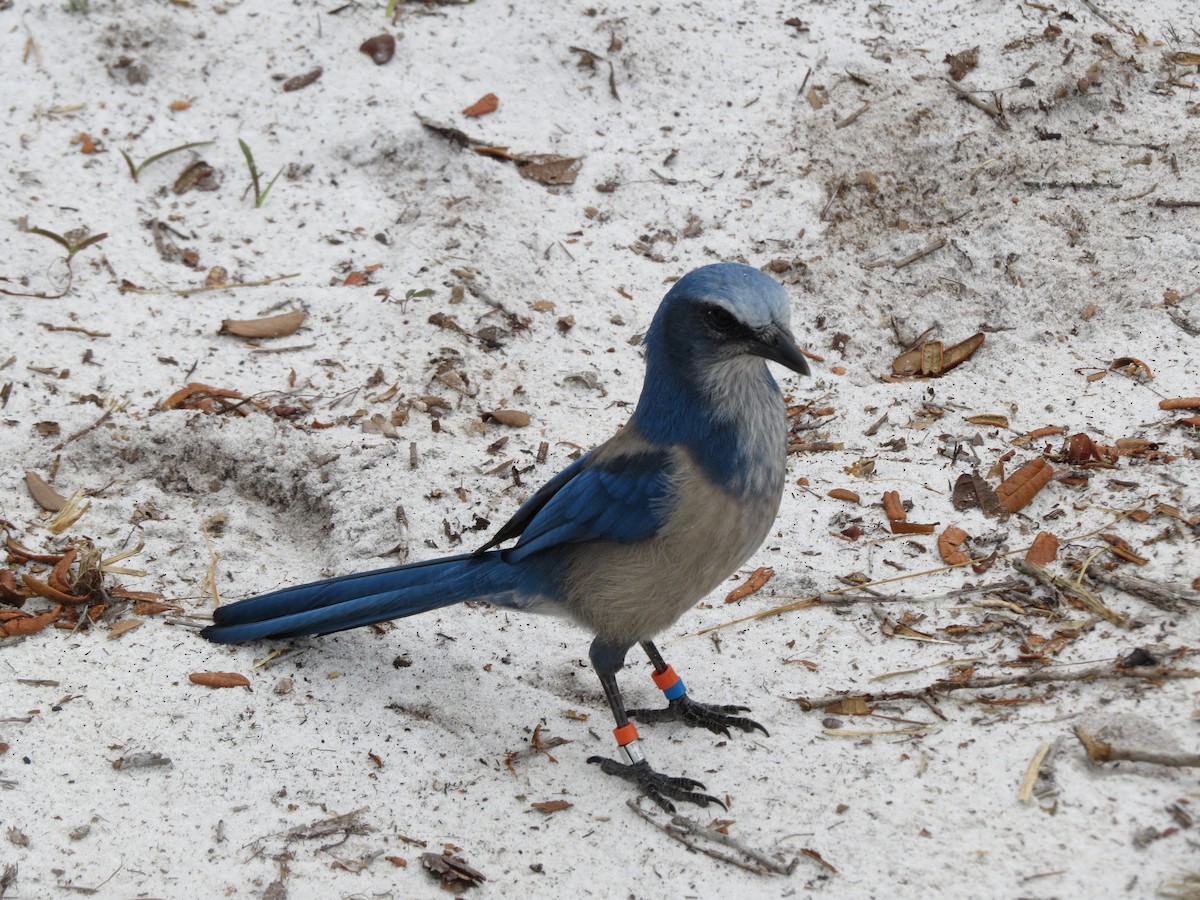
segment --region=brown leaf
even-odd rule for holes
[[[530,417],[528,413],[521,411],[509,409],[498,409],[493,411],[485,412],[482,417],[485,421],[491,420],[503,425],[511,427],[524,427],[530,425]]]
[[[306,312],[296,310],[282,314],[249,320],[239,320],[227,319],[223,320],[219,333],[249,338],[267,338],[287,336],[295,333],[306,319]]]
[[[1008,417],[1000,414],[982,414],[978,415],[965,417],[965,421],[984,427],[1009,428],[1009,421]]]
[[[828,491],[828,496],[834,499],[838,499],[857,504],[861,501],[861,496],[852,490],[841,488],[836,488]]]
[[[438,877],[444,885],[452,889],[472,886],[487,880],[484,876],[460,858],[448,854],[422,853],[420,858],[423,865]]]
[[[545,814],[549,814],[567,809],[572,808],[573,804],[564,800],[553,800],[551,801],[537,802],[531,803],[531,807],[536,810]]]
[[[515,158],[519,172],[522,176],[546,185],[569,185],[575,182],[582,165],[582,157],[570,157],[553,154],[535,154]]]
[[[116,623],[110,628],[106,637],[108,640],[112,640],[139,627],[143,624],[143,620],[137,619],[125,619]]]
[[[478,117],[495,112],[498,108],[499,103],[498,98],[494,93],[487,93],[477,101],[462,111],[463,115],[469,117]]]
[[[864,697],[847,697],[839,700],[825,708],[826,712],[831,715],[868,715],[871,711]]]
[[[725,599],[726,604],[736,602],[755,593],[763,588],[775,574],[774,568],[758,567],[743,583],[732,590]]]
[[[73,606],[88,603],[89,597],[80,597],[57,590],[46,583],[26,573],[21,575],[24,587],[37,596],[59,603]]]
[[[968,555],[961,549],[961,545],[967,540],[968,536],[967,532],[957,526],[949,525],[937,539],[938,551],[943,561],[948,565],[964,565],[970,561]]]
[[[1053,475],[1053,469],[1044,459],[1038,458],[1025,464],[1005,480],[997,489],[996,494],[1002,505],[1011,512],[1017,512],[1029,503],[1038,492],[1049,482]]]
[[[1026,554],[1025,561],[1031,564],[1043,567],[1056,558],[1059,547],[1059,540],[1053,533],[1039,531]]]
[[[238,673],[222,672],[197,672],[189,675],[189,680],[193,683],[214,688],[250,687],[251,683],[245,676]]]
[[[26,470],[25,479],[28,491],[36,503],[43,509],[50,512],[58,512],[66,505],[67,500],[47,483],[35,472]]]
[[[0,637],[19,636],[31,635],[47,627],[59,618],[62,611],[62,605],[57,605],[52,610],[36,616],[20,613],[4,622],[0,627]]]
[[[1109,369],[1120,373],[1138,381],[1153,381],[1153,375],[1148,365],[1139,359],[1132,357],[1119,357],[1110,364]]]

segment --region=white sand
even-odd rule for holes
[[[803,711],[791,698],[923,687],[973,659],[976,677],[1027,674],[1013,661],[1067,628],[1054,673],[1102,666],[1140,646],[1174,667],[1193,666],[1198,621],[1104,586],[1104,602],[1139,626],[1127,631],[1066,606],[1057,621],[940,598],[800,611],[681,641],[686,633],[839,586],[855,571],[877,580],[939,567],[934,536],[890,540],[879,500],[888,489],[913,502],[910,521],[961,525],[983,553],[1024,548],[1040,527],[1064,539],[1104,527],[1150,561],[1118,569],[1186,589],[1200,574],[1195,528],[1163,515],[1104,526],[1138,504],[1200,515],[1197,440],[1158,399],[1200,395],[1200,209],[1156,207],[1156,201],[1200,201],[1196,67],[1165,63],[1167,53],[1199,50],[1192,4],[1098,1],[1117,28],[1084,3],[720,4],[410,3],[398,19],[396,59],[378,68],[356,48],[387,25],[380,5],[92,2],[89,14],[18,0],[0,12],[3,97],[0,289],[55,293],[64,275],[60,247],[17,226],[109,233],[74,258],[71,290],[59,300],[1,296],[0,514],[20,542],[44,550],[87,536],[110,554],[146,541],[124,588],[159,592],[197,618],[212,610],[203,522],[225,516],[211,543],[222,602],[301,580],[396,563],[479,546],[537,484],[621,425],[641,386],[640,335],[672,278],[713,260],[786,261],[797,336],[823,359],[811,380],[781,379],[794,401],[836,410],[799,438],[843,443],[842,451],[794,454],[776,531],[752,563],[776,569],[768,588],[732,608],[716,595],[661,639],[697,699],[745,703],[772,734],[721,738],[670,724],[641,729],[656,767],[700,778],[729,803],[730,835],[786,860],[811,847],[839,872],[802,857],[791,876],[756,875],[686,850],[625,808],[633,790],[584,761],[613,751],[608,710],[586,661],[587,635],[557,621],[469,607],[295,644],[291,655],[255,669],[272,646],[215,648],[170,613],[106,641],[131,609],[90,628],[0,641],[0,864],[20,867],[6,897],[247,897],[444,897],[418,856],[449,844],[488,878],[480,896],[1152,897],[1197,866],[1196,835],[1170,807],[1196,815],[1200,796],[1191,772],[1143,763],[1089,764],[1071,727],[1125,728],[1127,744],[1198,749],[1196,680],[1032,686],[957,695],[879,704],[870,718]],[[950,458],[974,436],[981,475],[1025,432],[1048,424],[1109,444],[1128,436],[1153,441],[1169,461],[1127,456],[1080,488],[1053,483],[1007,523],[951,508],[950,486],[971,460]],[[894,318],[907,339],[934,325],[948,345],[984,329],[984,348],[941,379],[889,385]],[[585,157],[576,185],[551,189],[420,127],[415,112],[512,151]],[[158,409],[190,380],[309,410],[292,419]],[[95,493],[89,511],[59,539],[25,489],[24,471]],[[196,155],[172,154],[131,180],[124,162],[202,139],[220,189],[176,195],[170,186]],[[252,347],[218,331],[222,320],[306,309],[302,331]],[[999,92],[1007,128],[950,90],[944,56],[979,45],[979,65],[960,84]],[[1003,559],[980,577],[962,569],[879,588],[921,597],[1017,576]],[[287,830],[358,809],[359,834],[285,838]],[[256,210],[236,138],[247,141],[266,178],[290,166]],[[660,702],[634,653],[622,681],[631,705]],[[1155,378],[1085,378],[1123,355],[1143,359]],[[268,286],[190,294],[217,265],[236,283],[291,276]],[[193,671],[243,672],[254,688],[214,690],[187,681]],[[1043,742],[1054,748],[1029,803],[1018,801],[1021,779]],[[499,350],[427,320],[501,329]],[[483,423],[480,413],[506,406],[531,414],[526,429]],[[395,438],[363,432],[363,420],[410,410]],[[100,416],[100,397],[123,403],[104,423],[56,452],[53,447]],[[197,270],[156,250],[151,221],[164,241],[199,254]],[[1006,471],[1063,443],[1059,435],[1018,448]],[[153,751],[171,766],[114,770],[112,760]],[[1106,545],[1094,536],[1065,548],[1055,570]],[[303,90],[283,93],[280,80],[322,66],[323,77]],[[491,91],[500,110],[475,120],[458,112]],[[946,245],[900,269],[870,262],[898,260],[945,237]],[[903,615],[935,643],[885,634]],[[484,296],[530,322],[513,334]],[[984,412],[1008,416],[1008,430],[963,421]],[[447,400],[436,434],[421,396]],[[988,622],[999,630],[954,636],[938,628]],[[557,762],[528,749],[538,724]],[[861,509],[826,495],[840,486],[862,494]],[[374,266],[367,286],[343,286],[347,274]],[[574,805],[546,816],[530,805],[554,799]],[[853,543],[832,535],[857,521],[866,533]],[[873,458],[869,478],[845,469]]]

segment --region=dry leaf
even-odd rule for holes
[[[1043,567],[1056,558],[1059,547],[1059,540],[1053,533],[1039,531],[1026,554],[1025,561],[1031,564]]]
[[[462,111],[463,115],[469,117],[478,117],[495,112],[498,108],[499,103],[498,98],[494,93],[487,93],[477,101]]]
[[[4,621],[0,628],[0,637],[19,636],[27,636],[38,632],[52,624],[60,615],[62,611],[62,605],[57,605],[51,611],[35,616],[14,610],[15,616]]]
[[[575,182],[582,165],[582,157],[570,157],[553,154],[537,154],[514,158],[518,166],[518,171],[522,176],[546,185],[569,185]]]
[[[726,604],[736,602],[755,593],[763,588],[775,574],[774,568],[758,567],[743,583],[732,590],[725,599]]]
[[[1038,492],[1049,482],[1053,475],[1053,469],[1044,459],[1038,458],[1027,463],[1006,479],[997,489],[996,494],[1002,505],[1010,512],[1017,512],[1029,503]]]
[[[110,628],[106,637],[108,640],[112,640],[141,626],[144,622],[139,619],[125,619],[115,624]]]
[[[484,421],[491,420],[503,425],[511,427],[524,427],[530,425],[530,417],[528,413],[516,410],[508,409],[498,409],[490,412],[485,412],[482,417]]]
[[[564,800],[554,800],[550,801],[538,802],[531,803],[531,807],[536,810],[545,814],[549,814],[571,808],[573,804]]]
[[[223,320],[219,333],[254,339],[288,336],[294,334],[301,326],[307,317],[305,312],[298,310],[286,313],[250,320],[237,320],[227,319]]]
[[[841,488],[836,488],[828,491],[828,496],[832,498],[854,503],[860,503],[861,499],[860,495],[853,491]]]
[[[872,712],[864,697],[849,697],[839,700],[825,708],[826,712],[831,715],[868,715]]]
[[[59,512],[67,503],[67,499],[56,491],[35,472],[26,470],[25,479],[28,491],[36,503],[43,509],[50,512]]]
[[[983,414],[965,417],[965,421],[984,427],[994,427],[1007,429],[1009,425],[1008,417],[1000,414]]]
[[[245,676],[238,673],[222,672],[197,672],[189,675],[189,680],[193,683],[200,685],[216,688],[245,687],[250,688],[251,682]]]
[[[422,854],[420,858],[423,865],[438,877],[445,887],[452,889],[473,886],[486,880],[484,876],[460,858],[453,856],[448,853],[440,854],[430,852]]]
[[[940,556],[947,565],[966,565],[970,560],[968,555],[961,549],[961,545],[967,540],[968,534],[961,528],[951,525],[946,528],[938,538],[937,545]]]

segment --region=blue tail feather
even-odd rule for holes
[[[218,643],[233,643],[264,638],[284,638],[324,634],[409,616],[473,599],[503,602],[516,586],[512,567],[504,562],[498,550],[486,553],[461,555],[349,575],[271,592],[215,609],[213,625],[201,631],[204,637]]]

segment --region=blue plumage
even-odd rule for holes
[[[691,779],[667,777],[648,767],[630,717],[646,722],[672,718],[728,734],[728,728],[762,729],[736,707],[710,706],[692,701],[651,640],[748,559],[770,529],[782,494],[786,457],[784,412],[779,388],[763,362],[770,359],[804,375],[809,369],[788,328],[788,295],[773,279],[750,267],[728,263],[702,267],[681,278],[664,298],[646,335],[647,373],[642,395],[630,422],[610,440],[567,467],[532,496],[479,552],[351,575],[276,591],[217,609],[204,637],[222,643],[323,634],[416,614],[468,600],[484,600],[507,607],[565,615],[596,634],[590,654],[617,722],[616,735],[626,762],[595,758],[604,771],[634,781],[665,808],[674,809],[669,798],[719,803]],[[666,709],[626,711],[615,679],[627,651],[637,643],[648,653],[669,704]]]

